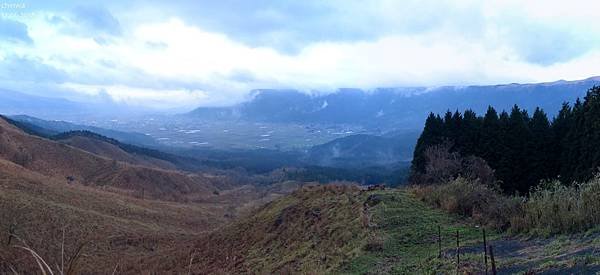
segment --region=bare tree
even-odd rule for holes
[[[426,184],[442,184],[450,182],[460,176],[467,179],[474,180],[479,180],[481,183],[490,185],[496,183],[496,179],[494,175],[494,171],[487,163],[484,159],[474,156],[463,157],[457,152],[451,152],[452,144],[449,142],[443,142],[443,143],[432,146],[425,150],[424,155],[426,161],[425,172],[417,177],[417,183]]]
[[[424,154],[426,161],[425,174],[423,180],[427,183],[446,183],[454,179],[461,169],[461,156],[456,152],[450,152],[451,144],[446,142],[432,146],[426,149]]]

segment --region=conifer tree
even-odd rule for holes
[[[499,176],[503,181],[503,188],[506,192],[511,193],[518,192],[526,194],[530,187],[527,181],[528,178],[527,173],[529,169],[527,161],[528,151],[527,143],[531,141],[531,133],[528,127],[526,115],[517,105],[514,105],[510,114],[505,135],[506,152],[501,159],[501,166],[508,168],[504,170],[504,175]]]
[[[581,161],[584,161],[581,157],[582,153],[585,132],[584,131],[584,110],[583,104],[578,97],[572,109],[571,120],[571,127],[565,138],[564,146],[562,154],[561,177],[564,183],[570,183],[578,179]]]
[[[553,139],[551,147],[551,162],[548,169],[554,171],[560,175],[562,179],[565,179],[565,175],[562,175],[567,171],[563,171],[563,166],[566,170],[567,149],[569,145],[569,141],[567,138],[568,133],[573,129],[573,117],[572,110],[569,104],[565,102],[555,118],[552,120],[552,137]]]
[[[553,140],[554,140],[551,128],[550,123],[545,112],[539,108],[536,108],[532,117],[529,122],[529,126],[532,136],[531,142],[527,144],[530,148],[526,151],[529,152],[528,163],[530,167],[528,182],[532,185],[534,185],[542,179],[548,179],[557,176],[556,171],[551,169],[553,167],[552,150]]]
[[[497,169],[504,147],[503,140],[501,139],[502,135],[502,131],[500,121],[497,112],[492,106],[488,106],[487,112],[483,118],[477,152],[493,169]]]
[[[416,144],[414,156],[412,162],[412,168],[413,172],[424,172],[425,166],[425,160],[423,156],[426,149],[431,146],[441,143],[444,138],[444,123],[442,119],[437,115],[430,113],[426,120],[425,125],[423,131],[418,139]]]
[[[478,147],[480,135],[481,125],[481,119],[479,119],[474,111],[469,109],[463,112],[462,119],[460,126],[460,131],[458,132],[457,143],[460,152],[464,155],[475,155],[478,151]]]
[[[594,87],[587,92],[583,104],[574,107],[574,120],[575,120],[573,136],[578,141],[574,143],[573,152],[576,152],[571,161],[577,159],[574,166],[572,179],[578,181],[583,181],[589,179],[598,168],[600,164],[600,87]]]

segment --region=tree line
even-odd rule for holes
[[[547,179],[560,178],[563,183],[581,182],[589,179],[597,172],[600,165],[600,86],[589,89],[583,100],[577,99],[574,104],[564,103],[556,116],[551,121],[542,109],[536,108],[532,115],[515,105],[509,112],[505,111],[498,113],[491,105],[483,117],[470,110],[466,110],[462,113],[448,111],[442,116],[431,113],[426,120],[424,129],[417,142],[412,162],[411,179],[418,179],[415,176],[426,172],[427,158],[424,154],[428,148],[444,143],[450,144],[450,150],[464,156],[475,156],[484,159],[493,170],[496,178],[500,180],[500,187],[507,193],[526,193],[541,180]]]

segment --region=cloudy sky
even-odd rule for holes
[[[597,1],[468,1],[377,0],[367,1],[339,0],[265,1],[261,0],[165,1],[43,1],[0,1],[0,88],[71,98],[113,100],[124,103],[162,108],[222,105],[243,100],[250,90],[262,88],[289,88],[328,91],[341,87],[373,88],[377,87],[487,84],[581,79],[600,74],[600,19]]]

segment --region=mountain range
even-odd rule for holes
[[[294,90],[278,90],[266,89],[253,91],[252,100],[228,107],[200,107],[186,115],[201,119],[238,120],[287,123],[356,124],[363,125],[372,129],[382,128],[386,131],[397,129],[420,129],[429,112],[442,113],[448,110],[464,109],[469,108],[479,113],[484,112],[489,105],[499,110],[510,109],[515,103],[527,111],[539,106],[553,116],[564,102],[573,102],[576,98],[584,96],[587,89],[600,84],[600,77],[592,77],[583,80],[573,81],[559,81],[544,83],[467,86],[419,87],[393,88],[380,88],[368,91],[357,89],[340,89],[336,92],[328,94],[309,94]]]

